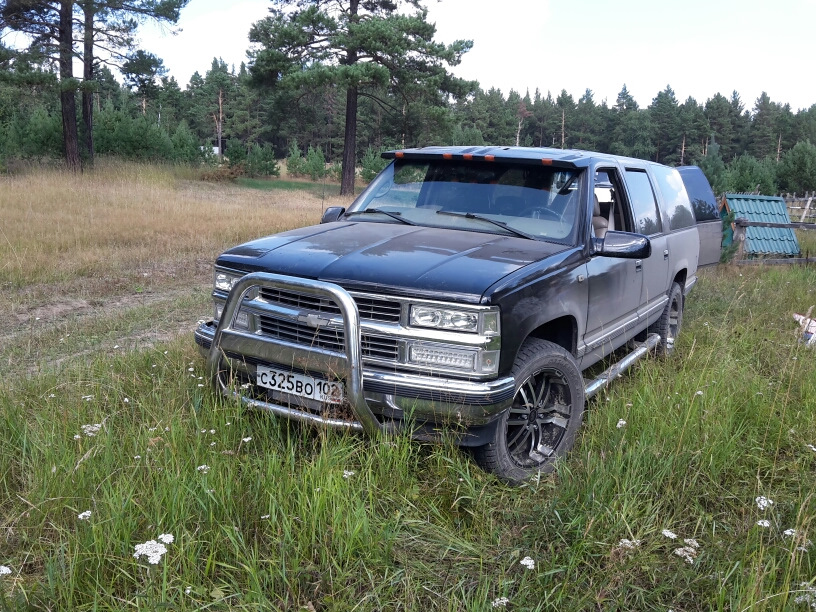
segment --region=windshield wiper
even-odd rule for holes
[[[437,210],[436,214],[458,217],[470,219],[475,219],[487,222],[497,226],[520,237],[532,240],[539,240],[538,237],[514,228],[503,222],[486,217],[481,215],[468,212],[466,213],[461,213],[441,210]]]
[[[401,213],[387,211],[376,208],[367,208],[367,209],[356,211],[346,212],[344,216],[349,216],[359,214],[368,214],[377,213],[385,215],[402,223],[414,226],[417,224],[401,216]]]

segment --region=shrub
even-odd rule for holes
[[[304,172],[314,181],[320,180],[327,175],[325,157],[321,149],[309,146],[305,160]]]
[[[369,182],[375,178],[387,165],[389,162],[381,157],[381,150],[376,151],[369,146],[364,153],[362,160],[362,170],[361,175],[364,181]]]
[[[250,177],[261,176],[280,176],[280,169],[275,158],[273,147],[254,144],[250,150],[246,160],[246,169],[247,173]]]
[[[287,172],[289,176],[294,177],[304,176],[305,172],[305,168],[306,160],[303,158],[301,150],[299,149],[297,139],[293,139],[290,145],[288,155],[286,159],[287,163]]]

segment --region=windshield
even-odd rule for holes
[[[356,220],[393,223],[400,222],[416,225],[462,229],[574,244],[583,178],[579,170],[568,170],[550,167],[508,163],[437,160],[430,161],[396,160],[368,186],[346,213]]]

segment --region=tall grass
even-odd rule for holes
[[[816,600],[814,530],[816,467],[816,354],[797,341],[792,315],[816,303],[816,272],[811,268],[728,268],[706,271],[688,299],[684,328],[674,357],[644,361],[591,402],[576,448],[555,472],[519,488],[509,488],[482,472],[452,444],[425,445],[397,436],[377,440],[302,427],[246,410],[212,392],[190,336],[199,299],[148,300],[128,316],[74,317],[68,339],[57,321],[50,322],[52,337],[33,330],[30,354],[82,353],[80,357],[2,377],[0,396],[0,563],[12,571],[0,577],[0,610],[228,609],[233,610],[486,610],[506,596],[508,610],[805,610]],[[176,321],[175,333],[145,344],[111,346],[150,320],[178,319],[189,312],[189,321]],[[169,533],[175,538],[157,565],[133,557],[136,545]],[[210,187],[172,182],[163,193],[210,193]],[[174,266],[159,250],[149,262],[157,268]],[[765,511],[756,504],[760,495],[774,501]],[[102,425],[91,437],[82,425]],[[131,192],[143,189],[131,175]],[[529,555],[533,570],[519,563]]]

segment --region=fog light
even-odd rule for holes
[[[249,314],[241,309],[236,316],[233,327],[239,329],[249,329]],[[220,303],[215,303],[215,321],[217,322],[221,320],[224,308],[224,304]]]
[[[472,351],[460,350],[444,347],[433,347],[426,345],[416,344],[410,346],[409,355],[409,360],[414,363],[429,366],[433,366],[474,371],[476,362],[476,354]]]

